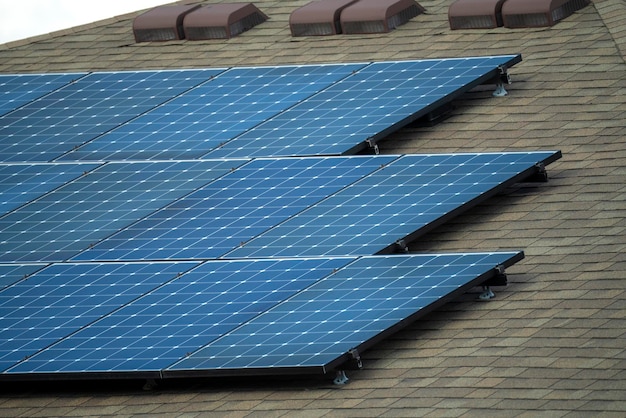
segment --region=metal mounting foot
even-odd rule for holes
[[[506,89],[505,90],[504,85],[502,82],[498,82],[495,90],[492,94],[492,96],[497,97],[503,97],[508,95],[508,93]]]
[[[370,138],[366,140],[366,142],[368,146],[373,152],[375,155],[379,155],[380,153],[379,147],[378,146],[375,141]]]
[[[345,371],[341,370],[336,372],[336,376],[333,382],[336,385],[345,385],[349,380],[346,374],[345,375]]]
[[[484,301],[492,299],[495,297],[495,293],[491,290],[489,286],[483,286],[483,291],[479,296],[478,298],[481,300],[485,300]]]

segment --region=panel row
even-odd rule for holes
[[[4,108],[0,108],[0,145],[3,150],[1,161],[26,162],[139,160],[310,155],[335,155],[352,154],[440,106],[477,85],[498,77],[501,67],[509,67],[522,60],[520,55],[497,56],[413,61],[185,70],[125,72],[27,76],[0,76],[0,94],[8,99]]]
[[[498,266],[507,267],[523,258],[522,252],[484,253],[318,258],[215,260],[198,263],[187,262],[133,263],[61,263],[44,266],[0,292],[0,380],[88,377],[100,376],[104,373],[148,377],[223,373],[240,374],[253,370],[278,373],[297,367],[323,374],[331,364],[345,361],[346,354],[353,348],[363,349],[404,320],[424,314],[442,300],[490,278]],[[18,266],[24,270],[35,266]]]
[[[14,209],[0,216],[0,262],[116,261],[175,260],[202,260],[220,258],[367,255],[383,251],[399,240],[424,232],[427,228],[476,204],[504,187],[534,174],[538,164],[548,164],[561,156],[558,151],[536,152],[379,156],[276,158],[245,160],[211,160],[107,163],[91,167],[79,163],[80,169],[65,163],[51,170],[56,163],[33,165],[46,174],[25,173],[21,164],[4,167],[6,176],[13,167],[26,184],[37,184],[48,176],[37,197],[33,199],[34,192],[16,196],[12,187],[6,191]],[[60,172],[73,179],[63,184]]]

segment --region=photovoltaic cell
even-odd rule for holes
[[[367,157],[335,157],[268,159],[256,159],[132,225],[73,258],[75,260],[101,260],[198,259],[216,258],[322,200],[332,194],[368,175],[393,160],[397,156],[371,156]]]
[[[204,154],[259,124],[364,66],[364,64],[338,64],[334,65],[319,65],[233,68],[161,106],[63,156],[63,160],[95,160],[196,158]]]
[[[0,75],[0,116],[13,110],[84,76],[87,73],[73,73],[71,74],[28,74]]]
[[[108,263],[104,264],[96,263],[79,264],[59,263],[46,268],[19,282],[0,291],[0,370],[4,370],[30,357],[39,351],[62,339],[170,280],[194,266],[194,263],[142,263],[124,264]]]
[[[6,212],[8,212],[80,176],[86,171],[89,171],[97,167],[97,164],[89,164],[0,164],[0,216]]]
[[[209,261],[126,305],[22,362],[7,372],[11,373],[44,373],[156,371],[164,368],[230,331],[345,265],[350,259],[291,259],[281,260]]]
[[[74,82],[1,117],[0,118],[0,145],[3,150],[2,161],[49,161],[141,114],[189,89],[222,71],[214,69],[206,70],[187,70],[96,73],[92,73]]]
[[[226,258],[275,256],[280,257],[301,256],[365,255],[377,253],[410,235],[414,236],[420,231],[436,222],[449,217],[512,182],[521,180],[519,176],[533,171],[537,163],[550,161],[559,157],[559,152],[543,152],[410,155],[405,155],[377,171],[251,240],[235,250],[225,255]]]
[[[78,179],[59,188],[0,218],[0,262],[63,261],[111,234],[222,175],[243,162],[235,160],[223,161],[118,162],[106,164],[94,170],[85,173]]]
[[[205,371],[209,373],[229,370],[315,368],[325,372],[330,364],[356,348],[363,350],[380,334],[391,329],[402,321],[415,318],[420,313],[445,298],[476,284],[476,280],[499,265],[506,266],[524,256],[518,252],[506,253],[448,254],[364,257],[328,276],[258,316],[168,368],[168,371]]]
[[[45,267],[45,264],[0,264],[0,291],[6,287],[26,278],[41,268]]]
[[[520,55],[501,56],[373,63],[336,83],[325,90],[223,145],[205,156],[212,158],[235,157],[349,154],[366,147],[366,141],[375,141],[415,120],[477,85],[497,76],[499,66],[510,66],[522,59]]]

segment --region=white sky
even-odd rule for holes
[[[123,14],[152,7],[161,4],[172,3],[174,0],[0,0],[0,44],[29,37],[72,27]]]

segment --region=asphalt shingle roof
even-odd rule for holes
[[[492,87],[480,87],[460,98],[446,120],[434,126],[409,126],[379,144],[383,153],[490,151],[561,149],[564,158],[548,166],[549,182],[522,184],[486,202],[409,246],[413,252],[525,249],[526,258],[508,270],[510,286],[498,290],[495,300],[478,303],[472,293],[442,308],[364,353],[364,370],[349,373],[351,383],[335,387],[325,380],[262,378],[182,381],[168,384],[152,392],[143,392],[136,382],[3,386],[0,396],[0,416],[119,416],[210,417],[427,416],[619,416],[626,414],[626,152],[626,3],[622,0],[598,0],[551,28],[450,31],[447,21],[448,0],[420,1],[428,11],[388,34],[291,38],[288,25],[289,13],[309,0],[267,0],[254,3],[271,18],[252,30],[228,41],[187,41],[135,44],[132,33],[132,14],[65,31],[0,46],[0,73],[207,67],[296,63],[342,62],[521,53],[524,60],[510,70],[513,81],[505,98],[491,98]]]

